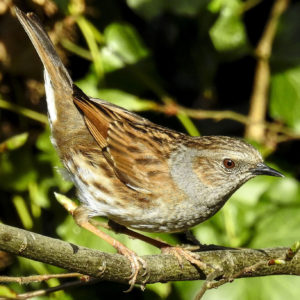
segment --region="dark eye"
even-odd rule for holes
[[[229,159],[224,159],[223,162],[224,166],[228,169],[231,169],[235,167],[235,162],[233,160]]]

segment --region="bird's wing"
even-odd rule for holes
[[[151,193],[156,186],[166,182],[169,178],[168,156],[172,147],[173,141],[181,134],[158,126],[145,119],[121,108],[100,100],[76,97],[75,93],[74,100],[75,103],[83,113],[86,123],[91,133],[102,149],[104,155],[108,162],[113,168],[118,178],[130,188],[139,191],[146,193]]]

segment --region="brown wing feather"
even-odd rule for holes
[[[166,157],[170,151],[171,144],[180,134],[166,129],[162,127],[155,126],[149,121],[143,118],[121,108],[97,99],[90,99],[83,97],[74,96],[74,103],[79,107],[83,114],[87,125],[91,133],[103,150],[103,154],[107,161],[113,168],[118,178],[130,188],[145,193],[150,193],[159,184],[166,181],[169,177],[169,170]]]
[[[91,133],[94,137],[100,146],[102,148],[106,147],[107,143],[106,143],[108,124],[110,123],[106,122],[100,122],[100,118],[102,117],[97,110],[95,110],[93,105],[92,104],[88,102],[84,102],[78,99],[74,98],[75,103],[80,109],[83,113],[85,121]],[[103,115],[103,119],[105,119],[104,117]]]

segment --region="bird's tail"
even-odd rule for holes
[[[54,47],[54,46],[48,35],[43,28],[38,18],[34,13],[30,13],[26,14],[16,7],[16,14],[20,22],[28,35],[36,50],[43,64],[51,79],[53,85],[60,85],[62,84],[67,87],[72,88],[73,83],[71,78],[68,72],[64,66]]]
[[[18,19],[24,28],[35,48],[45,68],[45,85],[49,117],[52,127],[53,134],[55,135],[55,129],[62,130],[69,127],[84,128],[84,123],[82,117],[73,102],[73,82],[68,72],[57,53],[53,44],[48,35],[45,31],[38,18],[34,13],[28,13],[26,14],[16,7],[15,10]]]

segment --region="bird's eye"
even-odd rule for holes
[[[235,166],[235,162],[233,160],[229,159],[225,159],[224,158],[223,163],[225,167],[225,168],[230,169],[234,168]]]

